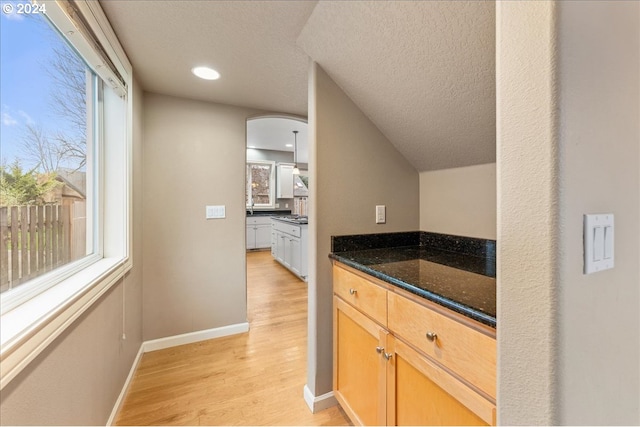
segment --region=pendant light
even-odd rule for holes
[[[295,175],[299,175],[300,171],[297,165],[297,135],[298,131],[294,129],[293,134],[294,132],[294,165],[293,174]]]

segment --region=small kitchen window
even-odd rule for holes
[[[246,166],[246,204],[247,208],[275,208],[275,162],[271,161],[249,161]]]

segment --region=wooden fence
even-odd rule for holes
[[[71,261],[73,257],[72,252],[72,205],[41,205],[0,207],[0,293],[13,288],[24,282]]]

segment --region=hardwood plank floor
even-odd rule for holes
[[[247,253],[248,311],[251,332],[243,334],[195,343],[144,354],[116,420],[116,425],[350,425],[348,418],[338,405],[312,415],[303,399],[303,387],[306,381],[307,315],[307,285],[273,260],[269,252]]]

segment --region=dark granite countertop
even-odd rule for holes
[[[288,223],[292,223],[300,225],[304,225],[308,224],[308,217],[306,216],[291,215],[288,215],[284,216],[272,216],[271,219],[272,219]]]
[[[270,216],[285,215],[289,215],[291,214],[291,210],[254,210],[252,214],[250,210],[246,210],[246,215],[247,217],[258,216]]]
[[[331,258],[372,276],[413,293],[489,326],[496,328],[495,241],[483,241],[479,239],[471,239],[470,244],[463,238],[455,236],[456,247],[448,244],[440,245],[443,236],[452,241],[451,236],[428,233],[428,237],[436,236],[435,243],[430,238],[424,239],[424,232],[410,232],[422,234],[421,238],[408,240],[415,245],[370,248],[365,246],[351,245],[353,238],[346,249],[338,240],[333,242],[334,252],[330,254]],[[393,237],[393,243],[398,244],[397,233]],[[377,239],[383,235],[370,235]],[[373,246],[384,246],[383,242]],[[337,248],[350,250],[336,251]]]

